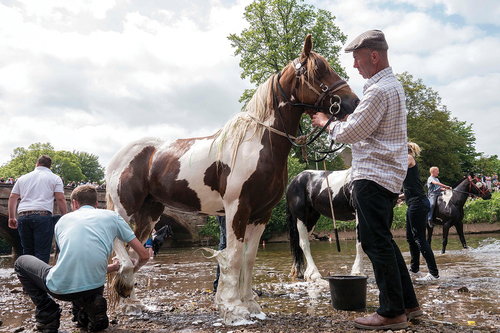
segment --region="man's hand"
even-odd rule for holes
[[[113,263],[108,265],[107,269],[107,273],[115,272],[119,270],[120,268],[120,264],[118,259],[116,257],[113,261]]]
[[[18,225],[17,220],[16,218],[9,218],[8,223],[9,227],[12,229],[17,229]]]
[[[329,118],[324,114],[320,112],[316,112],[311,116],[312,124],[315,127],[322,127],[328,122]]]

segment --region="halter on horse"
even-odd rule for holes
[[[442,253],[445,253],[449,231],[452,226],[455,226],[457,233],[464,249],[467,247],[463,231],[463,220],[464,214],[463,207],[469,196],[475,196],[487,200],[491,198],[491,194],[483,183],[473,179],[469,176],[460,181],[458,185],[451,190],[448,190],[438,197],[434,217],[434,224],[442,225],[443,227]],[[431,243],[433,228],[427,225],[427,232],[428,230],[427,240],[429,244]]]
[[[108,207],[119,213],[126,221],[135,223],[134,233],[143,244],[165,208],[201,215],[226,215],[227,249],[212,252],[222,268],[215,303],[226,323],[231,323],[261,312],[251,288],[252,272],[260,238],[275,206],[282,197],[287,181],[287,159],[292,145],[288,140],[285,133],[296,133],[302,115],[306,109],[330,114],[329,110],[334,110],[341,117],[353,112],[359,100],[351,90],[328,65],[326,59],[312,51],[312,38],[307,36],[299,62],[306,70],[306,74],[297,75],[295,66],[288,64],[278,76],[273,76],[260,86],[247,106],[247,111],[235,115],[215,135],[202,138],[180,139],[170,143],[157,139],[144,139],[131,143],[120,150],[113,158],[108,166],[106,175]],[[118,295],[135,297],[133,267],[122,244],[115,241],[115,251],[123,266],[115,278],[114,288]],[[324,91],[318,98],[315,91]],[[283,93],[273,95],[277,88]],[[336,84],[342,81],[341,87]]]

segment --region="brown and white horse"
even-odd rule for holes
[[[274,75],[259,87],[244,112],[238,113],[223,126],[215,135],[201,138],[180,139],[170,143],[159,139],[144,139],[128,144],[115,155],[108,166],[106,175],[108,208],[116,210],[126,221],[135,223],[134,231],[140,241],[144,243],[165,208],[201,215],[226,215],[227,249],[213,252],[220,264],[221,272],[215,303],[226,323],[232,323],[262,312],[255,299],[251,288],[252,272],[260,238],[275,206],[283,195],[287,180],[287,158],[292,145],[284,133],[296,134],[302,114],[306,111],[321,112],[341,118],[353,112],[359,101],[348,85],[332,70],[324,57],[312,52],[312,39],[310,35],[306,37],[303,51],[299,58],[285,67],[280,74]],[[118,274],[114,289],[122,296],[134,298],[132,264],[127,258],[127,253],[121,242],[115,242],[115,252],[122,263],[122,268]]]

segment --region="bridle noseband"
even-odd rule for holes
[[[304,82],[308,85],[309,89],[315,92],[318,96],[318,98],[314,104],[298,103],[294,103],[289,100],[279,82],[282,74],[280,71],[276,79],[276,84],[282,96],[288,105],[295,107],[300,107],[317,111],[324,111],[328,110],[334,117],[341,109],[341,103],[342,101],[340,96],[333,94],[337,91],[349,85],[343,80],[339,80],[328,86],[319,79],[326,73],[327,69],[324,63],[318,59],[317,61],[321,65],[317,65],[317,69],[324,67],[323,72],[317,71],[320,72],[319,78],[314,75],[314,82],[320,87],[321,92],[309,83],[307,76],[307,68],[306,66],[307,58],[300,62],[299,57],[293,61],[293,66],[295,70],[296,79],[295,92],[296,99],[298,100],[298,91],[302,76],[306,76]],[[327,97],[330,97],[330,107],[320,106],[320,105]],[[333,99],[337,99],[339,101],[333,101]],[[336,107],[335,111],[331,108]],[[278,108],[280,106],[276,104]]]
[[[452,192],[456,192],[468,194],[470,196],[478,197],[482,198],[485,194],[489,192],[486,186],[482,185],[481,188],[477,186],[477,185],[474,181],[471,176],[468,176],[469,183],[469,187],[468,192],[464,191],[456,190],[457,189],[452,189]],[[478,194],[472,193],[472,189],[474,188],[480,193]]]
[[[282,72],[278,73],[275,78],[275,84],[272,85],[273,100],[284,130],[286,136],[291,144],[295,146],[303,149],[318,139],[321,134],[325,131],[340,111],[342,102],[341,97],[333,93],[349,85],[343,80],[339,80],[328,86],[319,79],[327,72],[326,65],[319,59],[316,60],[317,72],[320,73],[319,78],[314,75],[314,82],[321,88],[321,93],[309,82],[307,75],[307,68],[306,66],[307,58],[300,62],[299,57],[293,61],[296,77],[295,94],[298,101],[298,91],[302,77],[305,76],[304,81],[310,89],[318,95],[318,98],[314,104],[298,103],[293,103],[286,95],[280,83]],[[292,140],[287,130],[280,112],[280,106],[278,102],[274,86],[276,85],[282,97],[289,106],[312,110],[315,112],[322,111],[329,111],[331,116],[327,122],[315,136],[309,141],[304,143],[298,144]],[[318,160],[310,159],[313,161],[322,161],[331,153],[335,152],[343,148],[343,145],[333,150],[331,148],[334,142],[332,140],[329,151],[318,152],[326,155]],[[327,97],[330,97],[330,107],[320,106]],[[336,110],[332,110],[335,106]],[[336,99],[339,101],[332,101]]]
[[[469,192],[473,191],[472,190],[472,186],[474,186],[477,190],[479,193],[479,195],[478,195],[471,193],[471,195],[475,195],[482,198],[487,192],[489,192],[488,188],[482,183],[480,184],[482,184],[481,188],[477,186],[477,184],[473,182],[472,177],[469,176]]]

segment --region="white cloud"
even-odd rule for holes
[[[52,0],[41,2],[23,0],[0,6],[0,128],[0,164],[7,162],[14,148],[37,142],[49,142],[57,149],[86,151],[100,156],[101,165],[105,166],[113,154],[128,141],[145,136],[156,136],[170,139],[211,134],[240,109],[239,98],[244,89],[252,85],[240,79],[241,70],[227,36],[231,33],[238,33],[249,24],[243,18],[244,9],[252,0],[192,0],[180,2],[163,2],[152,4],[135,0],[125,1],[74,1]],[[497,25],[499,5],[491,1],[475,3],[441,0],[408,0],[404,3],[378,0],[324,1],[311,1],[315,7],[330,10],[337,18],[336,23],[351,40],[364,31],[378,27],[385,32],[390,45],[390,61],[396,73],[408,71],[438,92],[455,117],[474,124],[477,140],[477,150],[500,155],[498,146],[491,137],[491,121],[478,121],[471,113],[486,119],[496,119],[498,101],[494,88],[499,86],[500,65],[494,56],[500,52],[499,38],[474,23]],[[352,66],[352,54],[341,53],[341,61],[350,77],[350,86],[361,96],[364,81]],[[461,18],[468,24],[459,24],[445,17],[452,14]]]

